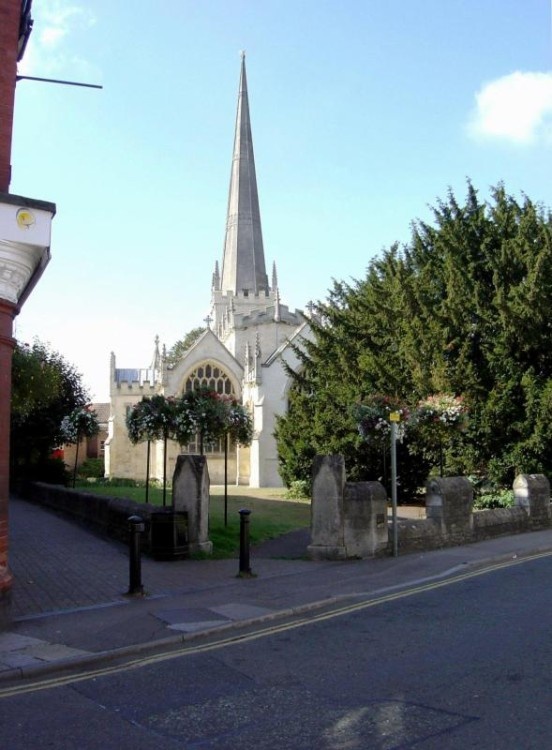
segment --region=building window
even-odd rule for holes
[[[222,368],[218,365],[207,361],[190,373],[185,383],[185,393],[202,388],[207,388],[219,394],[237,398],[231,381]],[[224,442],[222,438],[203,446],[205,454],[224,453]],[[199,453],[200,445],[199,435],[185,447],[189,453],[195,454]],[[228,448],[233,449],[233,445]]]
[[[205,387],[217,393],[227,395],[235,398],[236,396],[230,380],[224,371],[217,365],[213,363],[206,363],[201,366],[197,367],[188,377],[185,384],[185,391],[188,392]]]

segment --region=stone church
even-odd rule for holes
[[[215,262],[211,291],[211,310],[206,320],[207,328],[176,364],[169,366],[156,338],[151,365],[141,368],[118,368],[115,355],[111,355],[110,380],[110,414],[105,456],[106,476],[145,479],[147,444],[132,445],[127,436],[125,417],[129,408],[146,396],[158,393],[168,396],[179,396],[184,392],[203,385],[241,400],[253,418],[254,432],[253,443],[248,447],[230,445],[227,458],[227,482],[258,487],[281,486],[274,432],[277,415],[285,413],[290,382],[284,363],[295,369],[299,364],[289,342],[300,344],[302,337],[309,337],[309,320],[300,310],[291,311],[281,300],[275,264],[271,271],[270,284],[265,262],[251,128],[245,62],[243,54],[240,79],[222,266]],[[222,443],[209,445],[206,453],[211,483],[220,484],[224,479],[224,450]],[[162,479],[164,462],[163,443],[152,445],[150,463],[150,478]],[[167,476],[172,477],[177,454],[183,451],[198,452],[194,442],[184,448],[169,442],[167,460]]]

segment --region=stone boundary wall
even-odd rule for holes
[[[399,553],[419,552],[477,542],[498,537],[551,528],[552,522],[549,481],[542,475],[519,475],[514,482],[515,506],[474,512],[467,492],[466,479],[461,477],[431,479],[429,503],[426,509],[427,519],[398,520],[398,535]],[[386,499],[382,504],[381,484],[374,482],[352,483],[346,482],[344,462],[337,457],[325,457],[317,463],[319,479],[313,485],[313,511],[312,542],[308,550],[313,559],[346,559],[391,554],[391,523],[382,529],[382,513],[387,511]],[[17,493],[24,499],[39,504],[66,515],[109,538],[128,543],[128,518],[133,515],[142,516],[146,530],[142,537],[142,550],[151,554],[151,513],[172,512],[171,506],[165,509],[149,504],[140,504],[128,499],[97,495],[55,485],[37,483],[25,483]]]
[[[464,477],[434,478],[428,480],[426,488],[426,519],[400,521],[398,527],[399,551],[408,552],[429,550],[477,542],[498,537],[545,529],[552,526],[550,487],[548,479],[542,474],[523,475],[516,477],[513,485],[515,501],[514,507],[473,511],[473,490],[468,480]]]
[[[398,553],[419,552],[477,542],[498,537],[551,528],[552,520],[550,485],[547,478],[540,474],[523,474],[515,478],[514,487],[515,507],[473,511],[473,488],[466,477],[434,477],[429,479],[426,486],[426,519],[398,520]],[[387,515],[387,500],[385,490],[376,482],[350,483],[346,481],[345,463],[342,456],[316,456],[313,469],[313,488],[311,532],[312,542],[307,551],[313,559],[344,559],[392,554],[392,521],[387,524],[382,538],[381,519],[382,509]]]
[[[29,482],[21,486],[16,494],[23,499],[44,506],[76,520],[101,535],[126,543],[129,539],[128,518],[134,514],[143,518],[145,525],[145,532],[142,536],[142,550],[147,553],[151,552],[150,532],[151,528],[150,517],[152,513],[163,512],[163,508],[149,504],[140,504],[129,499],[104,496],[55,485],[37,482]],[[166,512],[171,513],[173,508],[167,507]]]
[[[458,534],[453,537],[448,537],[443,534],[438,523],[431,519],[403,519],[398,522],[399,553],[420,552],[478,542],[502,536],[508,536],[533,531],[527,511],[519,507],[501,508],[477,511],[472,514],[473,526],[470,532],[463,535]]]

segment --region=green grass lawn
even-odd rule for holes
[[[240,509],[245,508],[251,510],[249,529],[250,539],[252,545],[310,525],[310,500],[288,500],[283,497],[284,490],[272,488],[253,489],[246,487],[228,486],[228,525],[224,527],[224,487],[212,486],[210,492],[209,537],[213,544],[213,557],[218,559],[232,557],[239,553],[239,545]],[[127,498],[139,503],[145,502],[145,487],[133,487],[109,486],[83,483],[78,489],[114,497]],[[149,487],[149,503],[162,506],[162,489]],[[171,502],[171,494],[168,488],[166,501],[169,506]]]

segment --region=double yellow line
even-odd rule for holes
[[[239,645],[266,637],[367,609],[394,601],[455,584],[506,568],[543,558],[552,556],[552,550],[521,557],[517,557],[446,578],[414,586],[366,600],[341,606],[333,605],[329,611],[295,617],[290,621],[257,629],[252,632],[240,633],[203,644],[192,641],[185,642],[181,647],[172,650],[131,659],[122,664],[88,669],[70,674],[35,680],[0,689],[0,699],[60,687],[94,678],[115,674],[190,655],[205,653],[234,645]]]

